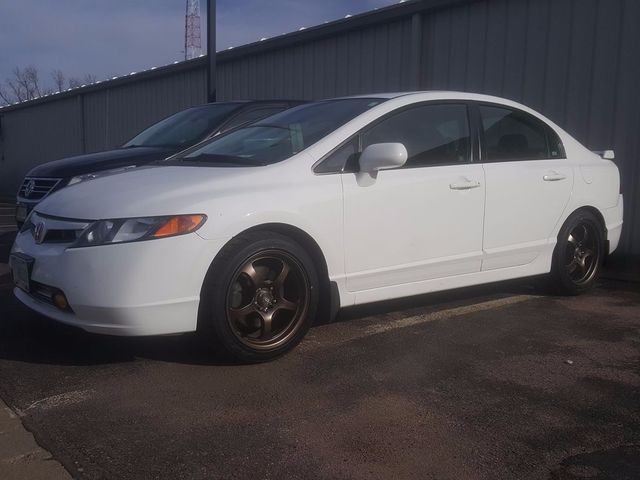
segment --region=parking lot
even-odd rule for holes
[[[296,351],[272,363],[249,366],[230,365],[212,355],[190,336],[137,339],[94,336],[53,323],[23,308],[10,294],[10,280],[5,268],[0,274],[0,394],[41,444],[77,478],[293,478],[582,479],[631,479],[640,476],[640,290],[637,283],[605,280],[586,297],[562,298],[546,297],[535,281],[514,282],[369,306],[343,312],[336,322],[315,327]],[[0,262],[5,263],[13,233],[1,235]]]

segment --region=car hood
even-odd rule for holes
[[[37,166],[26,175],[32,177],[65,178],[133,165],[143,165],[157,160],[161,160],[175,153],[175,150],[162,147],[129,147],[71,157],[53,161]]]
[[[48,196],[36,208],[37,212],[47,215],[72,219],[95,220],[100,219],[206,213],[206,209],[214,196],[237,193],[240,187],[252,188],[250,184],[255,181],[255,172],[268,167],[204,167],[182,166],[161,166],[153,165],[130,170],[74,184]]]

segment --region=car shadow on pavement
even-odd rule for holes
[[[227,365],[231,364],[194,334],[151,337],[115,337],[92,334],[50,320],[26,308],[13,296],[10,274],[0,272],[0,359],[40,364],[71,365],[94,365],[130,362],[141,359],[196,365]],[[543,280],[531,278],[441,292],[347,308],[342,310],[335,318],[318,318],[313,328],[319,328],[327,324],[353,321],[374,316],[376,321],[384,322],[389,317],[408,317],[509,296],[546,294]],[[0,263],[6,264],[15,233],[0,235]]]
[[[63,325],[31,311],[20,303],[13,295],[9,279],[3,276],[4,280],[0,279],[0,346],[0,359],[40,364],[69,365],[80,366],[131,362],[141,359],[196,365],[228,365],[233,364],[217,353],[195,334],[149,337],[117,337],[91,334],[74,327]],[[344,309],[334,320],[322,319],[314,328],[330,323],[348,322],[367,317],[379,317],[382,322],[388,314],[409,316],[490,299],[520,294],[531,294],[534,290],[530,283],[510,282],[500,284],[464,289],[378,303]]]
[[[147,337],[119,337],[91,334],[74,327],[70,327],[48,319],[20,305],[7,288],[2,287],[0,293],[0,358],[7,360],[41,364],[84,366],[130,362],[140,359],[154,359],[168,362],[209,365],[225,365],[230,363],[217,355],[195,336],[190,334],[171,336]]]
[[[226,365],[230,363],[210,349],[193,334],[151,337],[120,337],[91,334],[74,327],[67,326],[48,319],[18,304],[6,288],[2,288],[0,298],[0,359],[38,364],[82,366],[97,365],[131,362],[141,359],[158,360],[168,362],[198,365]]]
[[[10,275],[6,269],[0,275],[0,359],[40,364],[67,365],[81,366],[132,362],[138,359],[145,359],[196,365],[227,365],[231,364],[194,334],[151,337],[116,337],[91,334],[74,327],[70,327],[48,319],[24,307],[13,295]],[[348,308],[341,311],[336,318],[322,318],[317,320],[315,328],[331,323],[347,322],[362,318],[377,316],[382,322],[388,314],[406,316],[423,313],[429,310],[451,308],[458,305],[479,302],[487,299],[534,292],[537,284],[530,279],[525,282],[519,281],[488,285],[430,294]],[[15,232],[0,234],[0,262],[6,265]]]

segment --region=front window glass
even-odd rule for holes
[[[402,143],[408,151],[408,158],[403,168],[465,163],[470,161],[470,139],[467,106],[458,104],[433,104],[414,107],[396,114],[382,121],[363,134],[362,139],[362,148],[379,143]]]
[[[266,119],[216,138],[203,145],[199,145],[170,160],[174,162],[209,164],[228,164],[236,166],[257,165],[265,165],[279,162],[296,154],[312,145],[338,128],[367,110],[381,103],[383,99],[363,98],[353,98],[350,99],[331,100],[301,105],[272,116]]]
[[[147,147],[165,147],[179,149],[183,149],[193,145],[218,129],[221,123],[227,118],[229,114],[242,106],[238,104],[228,103],[226,104],[215,104],[192,108],[177,113],[151,126],[122,146],[126,148],[142,146]]]

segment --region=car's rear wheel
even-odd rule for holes
[[[578,295],[592,288],[600,273],[605,255],[605,249],[604,230],[598,218],[589,211],[585,210],[577,212],[569,217],[559,232],[557,244],[555,248],[551,275],[553,287],[558,293],[568,295]]]
[[[260,231],[248,233],[235,238],[220,253],[211,267],[202,292],[202,303],[200,325],[212,341],[228,355],[241,362],[260,362],[269,360],[290,351],[304,336],[315,318],[318,302],[318,275],[312,259],[299,244],[287,237],[275,232]]]

